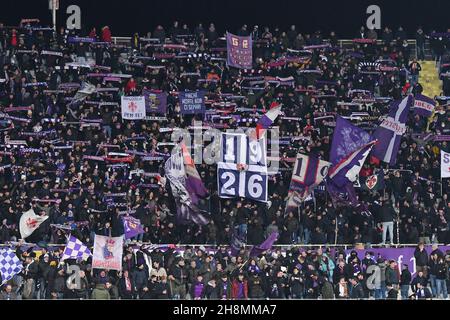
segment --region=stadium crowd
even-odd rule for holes
[[[364,178],[382,172],[385,186],[377,191],[358,190],[359,199],[368,206],[369,214],[361,215],[349,206],[335,208],[325,190],[318,188],[312,197],[296,210],[286,210],[285,206],[292,172],[292,163],[286,160],[301,152],[328,159],[334,122],[323,116],[349,116],[358,111],[366,115],[351,121],[370,132],[376,127],[379,117],[387,114],[390,100],[423,92],[418,80],[420,66],[401,26],[395,33],[387,28],[378,36],[374,30],[360,30],[354,42],[340,47],[337,34],[301,34],[293,25],[288,31],[244,26],[235,33],[254,37],[253,70],[242,70],[226,67],[225,42],[212,23],[207,28],[200,24],[192,30],[176,22],[167,30],[160,26],[144,38],[135,33],[128,44],[113,44],[110,28],[92,29],[88,36],[99,42],[70,42],[69,37],[84,36],[62,28],[56,35],[25,22],[19,29],[0,26],[0,68],[3,72],[0,82],[0,200],[0,243],[20,241],[19,222],[21,214],[32,207],[37,214],[50,216],[26,241],[40,244],[42,254],[35,260],[33,250],[21,252],[19,245],[15,253],[24,261],[24,271],[3,287],[2,298],[15,298],[19,291],[22,298],[187,298],[195,299],[294,298],[395,298],[400,291],[402,298],[447,297],[449,255],[435,248],[431,256],[421,257],[423,269],[412,280],[410,271],[380,257],[356,258],[320,250],[272,250],[269,254],[251,258],[244,251],[236,257],[230,257],[227,249],[235,229],[244,230],[247,245],[258,245],[274,231],[280,234],[277,244],[319,244],[450,243],[450,207],[448,179],[441,180],[439,150],[450,152],[447,141],[423,141],[421,133],[448,134],[450,125],[444,99],[431,120],[410,114],[395,167],[370,159],[360,173]],[[160,128],[184,128],[203,118],[199,115],[181,115],[177,91],[204,89],[210,100],[221,106],[226,96],[232,96],[241,116],[251,118],[268,110],[273,101],[282,103],[284,116],[276,120],[281,136],[288,143],[280,145],[280,171],[270,178],[268,204],[241,199],[220,199],[217,194],[216,165],[201,164],[196,167],[210,194],[202,201],[209,223],[203,226],[177,224],[175,203],[169,189],[159,185],[155,176],[131,174],[139,171],[161,174],[164,162],[146,158],[130,151],[152,156],[170,153],[171,132]],[[67,271],[58,261],[62,249],[47,251],[45,243],[65,245],[68,231],[84,243],[92,245],[94,234],[116,236],[124,235],[122,215],[132,215],[140,220],[146,231],[135,240],[157,244],[202,244],[222,247],[214,253],[189,249],[177,256],[173,250],[151,252],[151,269],[131,250],[125,254],[123,272],[91,270],[88,263],[82,263],[82,289],[66,287]],[[121,120],[120,95],[141,95],[142,88],[168,92],[166,119],[127,121]],[[383,275],[380,288],[369,290],[365,284],[367,266],[378,263]],[[98,89],[80,104],[68,104],[86,80]],[[277,80],[258,89],[246,79],[257,76],[272,77]],[[241,122],[223,117],[217,125],[222,127],[255,126],[251,121]],[[433,55],[440,61],[445,55],[445,40],[434,39]],[[418,58],[424,59],[425,33],[420,29],[416,32]],[[128,153],[126,162],[110,157],[109,152]],[[96,77],[91,74],[105,72],[132,77]],[[105,201],[104,194],[118,194],[120,199]],[[110,161],[96,161],[83,156],[105,157]]]

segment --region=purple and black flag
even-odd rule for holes
[[[413,104],[414,99],[412,95],[409,95],[400,101],[394,101],[391,105],[389,114],[387,118],[383,120],[380,126],[373,134],[373,138],[378,140],[379,142],[374,148],[372,154],[375,157],[393,166],[396,162],[397,154],[399,149],[402,135],[406,132],[406,123],[408,116],[409,110]]]
[[[266,240],[259,245],[252,248],[250,252],[250,257],[255,257],[272,248],[273,244],[277,241],[279,235],[277,232],[273,232]]]
[[[341,160],[338,164],[334,165],[329,171],[329,176],[326,183],[328,192],[332,198],[333,204],[336,208],[340,204],[349,204],[352,206],[356,207],[360,204],[357,199],[353,184],[358,178],[359,173],[366,159],[373,147],[378,141],[373,141],[354,151]]]
[[[349,183],[352,185],[358,178],[359,173],[367,157],[372,149],[377,143],[376,139],[375,141],[370,142],[367,144],[360,147],[342,159],[335,165],[329,170],[329,177],[337,187],[343,187]]]
[[[426,96],[422,95],[419,94],[414,97],[414,113],[425,117],[429,117],[433,114],[436,104],[436,102],[432,99]]]

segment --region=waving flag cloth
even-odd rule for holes
[[[205,189],[193,162],[185,166],[183,158],[182,147],[176,146],[172,153],[171,157],[165,162],[165,177],[169,182],[173,196],[177,206],[177,215],[179,223],[184,224],[191,222],[200,225],[205,225],[209,222],[200,212],[200,210],[197,205],[200,197],[206,194],[206,187]],[[188,177],[186,171],[186,167],[189,172]]]
[[[374,148],[372,154],[375,157],[391,165],[396,163],[397,154],[399,149],[402,135],[406,132],[406,123],[409,110],[413,103],[413,96],[409,95],[400,101],[394,101],[391,105],[390,111],[388,117],[382,121],[380,126],[373,134],[373,138],[378,140],[379,142]]]
[[[86,261],[92,254],[88,247],[75,237],[71,235],[69,238],[60,261],[63,261],[67,259],[73,259]]]
[[[235,229],[234,227],[233,233],[231,237],[230,249],[232,257],[233,256],[237,256],[242,247],[246,244],[246,242],[244,238],[239,234],[237,226]]]
[[[264,242],[257,246],[255,246],[251,249],[250,253],[250,257],[255,257],[272,248],[273,244],[277,241],[279,235],[277,232],[273,232]]]
[[[274,101],[271,105],[271,109],[259,119],[259,120],[256,127],[256,135],[257,139],[260,139],[264,134],[266,129],[268,129],[273,123],[276,119],[281,113],[281,109],[282,105],[275,102]]]
[[[360,188],[364,190],[371,191],[376,191],[384,188],[385,186],[384,178],[384,174],[385,173],[381,172],[380,173],[366,177],[360,177],[359,181],[360,183]]]
[[[358,179],[359,173],[368,155],[374,146],[378,141],[372,141],[367,144],[359,148],[345,157],[337,164],[332,167],[329,171],[329,177],[337,187],[343,187],[350,182],[352,185]]]
[[[337,116],[336,121],[336,126],[334,130],[331,150],[330,155],[330,161],[334,166],[341,161],[345,157],[360,147],[365,145],[371,141],[370,134],[360,128],[355,126],[350,122],[339,116]]]
[[[305,155],[299,153],[295,163],[290,186],[289,191],[287,207],[297,206],[309,196],[314,188],[318,186],[325,178],[331,165],[331,163],[319,159],[315,157]]]
[[[237,36],[233,34],[227,32],[226,36],[227,42],[227,65],[233,67],[244,69],[252,69],[252,40],[251,36]]]
[[[359,206],[353,184],[358,178],[359,173],[368,155],[377,141],[372,141],[356,150],[348,155],[330,169],[328,173],[329,177],[327,180],[327,189],[332,199],[334,206],[336,207],[340,204],[349,204],[355,207]]]
[[[9,248],[5,248],[0,250],[0,269],[1,281],[1,285],[13,278],[13,276],[21,272],[23,268],[23,264],[22,263],[17,256],[14,251]]]
[[[31,209],[23,213],[20,219],[19,226],[21,236],[22,240],[30,236],[44,221],[48,219],[48,216],[42,216],[36,215],[33,209],[31,207]]]
[[[90,95],[96,91],[96,86],[88,82],[83,82],[80,89],[77,92],[71,101],[68,105],[69,108],[78,106]]]
[[[94,238],[94,246],[92,264],[92,268],[116,270],[121,271],[122,269],[123,243],[123,236],[117,237],[111,237],[99,235],[96,234]]]
[[[140,220],[131,216],[123,216],[122,218],[124,226],[125,235],[125,239],[129,239],[134,237],[145,232],[142,225]]]
[[[195,166],[195,164],[184,142],[181,142],[180,144],[183,156],[184,167],[186,175],[186,188],[191,198],[192,202],[197,206],[199,202],[199,199],[207,196],[208,191],[204,185],[198,172]]]
[[[429,117],[433,114],[436,104],[436,102],[432,99],[426,96],[422,95],[416,95],[414,98],[414,113],[425,117]]]

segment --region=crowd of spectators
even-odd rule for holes
[[[350,116],[355,112],[365,112],[365,118],[352,118],[353,123],[371,132],[377,125],[379,117],[387,114],[390,100],[423,92],[419,82],[420,64],[401,27],[394,33],[387,27],[376,43],[376,31],[361,29],[356,37],[365,39],[341,45],[337,34],[302,34],[293,26],[287,30],[243,26],[236,34],[253,36],[253,69],[241,70],[226,66],[226,43],[212,23],[206,27],[201,24],[192,29],[176,22],[168,29],[159,26],[145,37],[135,34],[128,43],[114,44],[108,27],[82,34],[62,28],[56,33],[26,23],[19,28],[0,27],[0,146],[0,242],[19,241],[18,224],[21,214],[32,207],[37,214],[50,216],[26,241],[65,245],[68,230],[85,244],[92,245],[94,234],[117,236],[124,234],[121,216],[130,214],[140,219],[146,231],[135,240],[157,244],[197,244],[229,246],[235,227],[245,231],[248,245],[260,244],[271,232],[280,232],[279,244],[376,244],[387,240],[391,243],[450,243],[450,206],[448,179],[440,180],[440,150],[450,152],[447,141],[423,140],[421,134],[428,132],[438,135],[448,134],[450,124],[444,100],[430,121],[411,113],[395,166],[368,161],[360,173],[363,178],[383,171],[386,187],[375,192],[358,190],[359,199],[368,206],[370,214],[360,215],[351,207],[335,208],[325,190],[318,188],[311,199],[295,210],[287,212],[285,206],[293,164],[286,160],[301,152],[328,159],[334,122],[320,116]],[[58,267],[57,250],[40,256],[39,262],[18,253],[26,262],[23,280],[33,279],[40,286],[21,294],[35,297],[124,298],[157,298],[184,297],[187,293],[192,298],[266,298],[369,297],[370,291],[364,286],[366,262],[322,252],[288,251],[285,258],[276,250],[271,255],[248,261],[242,256],[225,258],[222,250],[212,256],[200,250],[168,262],[153,256],[151,274],[143,263],[132,263],[121,273],[101,272],[92,277],[88,267],[83,273],[83,289],[66,291],[64,268]],[[282,103],[284,116],[276,120],[281,138],[289,142],[280,146],[280,171],[269,179],[269,203],[259,203],[245,199],[220,199],[217,194],[216,165],[201,164],[196,167],[210,195],[202,201],[209,223],[205,226],[177,224],[175,203],[169,189],[157,184],[155,176],[131,174],[134,169],[152,173],[161,172],[164,163],[136,155],[127,162],[86,160],[84,156],[108,157],[108,153],[137,151],[147,155],[169,154],[170,147],[157,144],[171,142],[170,133],[160,128],[184,128],[203,117],[181,115],[176,92],[197,89],[207,90],[208,99],[219,104],[230,98],[237,108],[245,108],[239,115],[251,118],[266,112],[273,101]],[[120,95],[141,95],[142,88],[168,92],[166,120],[122,121],[120,111]],[[382,298],[404,285],[410,285],[406,271],[399,272],[395,262],[375,260],[386,272],[386,288],[378,292]],[[294,85],[265,84],[261,90],[245,89],[245,77],[292,78]],[[79,105],[70,105],[71,98],[86,81],[98,89]],[[448,281],[448,256],[439,253],[433,263],[446,265],[446,275],[434,270],[437,279]],[[417,58],[424,59],[425,34],[420,28],[417,32]],[[250,122],[241,123],[232,119],[221,119],[218,124],[224,127],[255,126]],[[383,227],[388,222],[396,223],[388,239],[382,239]],[[96,77],[89,74],[106,71],[112,74],[126,74],[132,77]],[[419,271],[412,288],[413,293],[425,285]],[[105,201],[104,194],[127,194],[113,203]],[[68,41],[77,36],[96,38],[98,43]],[[124,265],[135,258],[131,252],[124,257]],[[438,59],[445,55],[445,51],[433,50]],[[8,285],[3,296],[14,296]]]

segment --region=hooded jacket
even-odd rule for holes
[[[91,298],[91,299],[98,300],[110,300],[110,295],[104,284],[99,284],[101,283],[97,284],[92,293]]]

